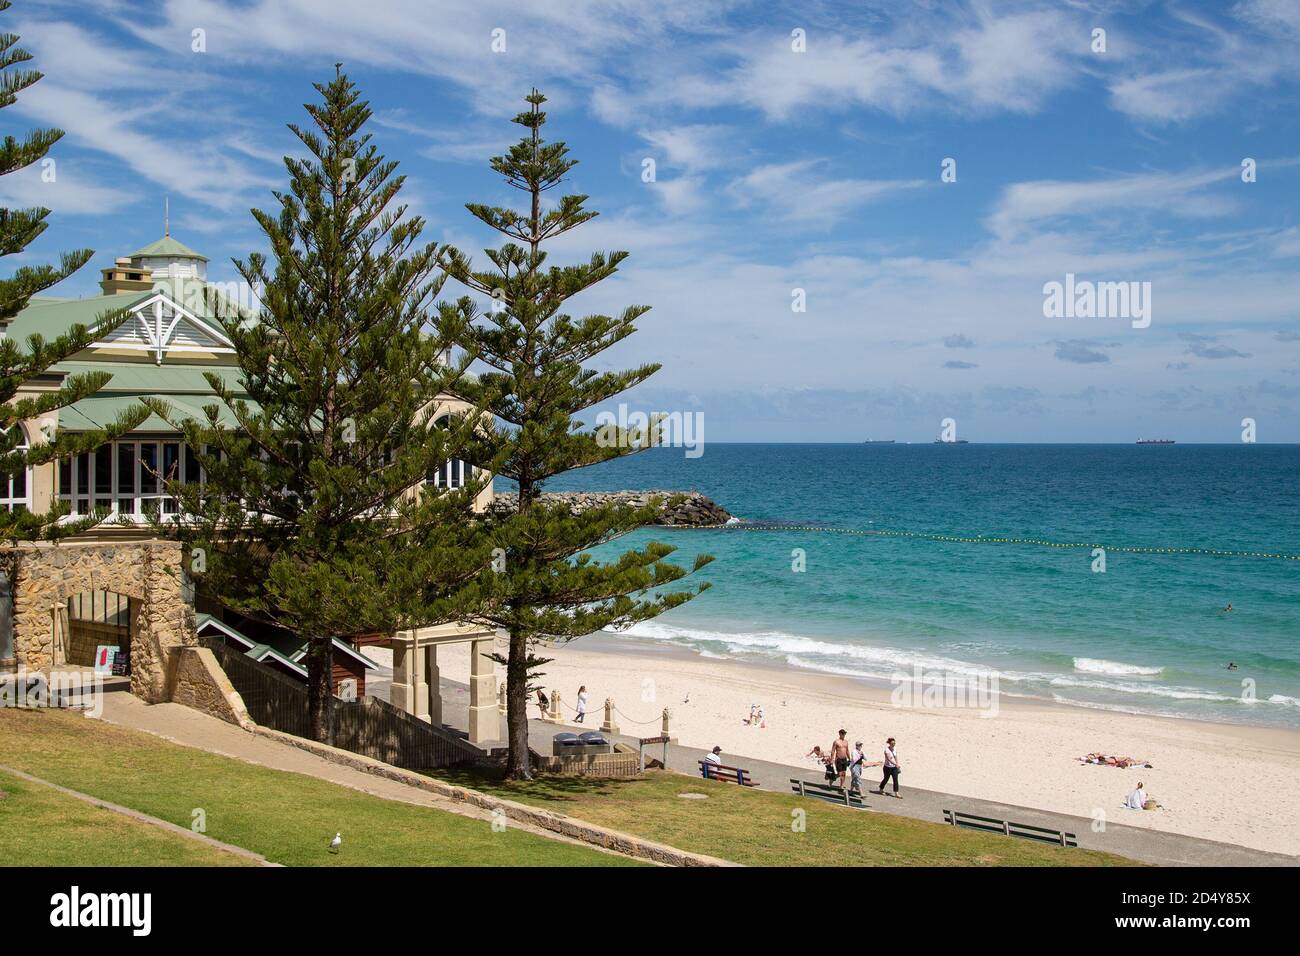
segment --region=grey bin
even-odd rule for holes
[[[573,755],[581,752],[581,741],[578,735],[568,732],[554,734],[553,741],[553,756]]]

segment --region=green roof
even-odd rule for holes
[[[214,373],[236,392],[242,392],[240,368],[233,366],[189,365],[174,364],[158,366],[151,363],[76,361],[69,360],[54,366],[56,370],[71,375],[89,372],[109,372],[114,378],[100,390],[99,395],[116,392],[142,392],[198,395],[216,401],[204,373]]]
[[[170,257],[198,259],[207,262],[208,258],[193,250],[168,235],[156,241],[131,254],[127,258],[133,259],[141,257]]]
[[[105,394],[101,392],[60,410],[60,429],[72,431],[88,431],[103,428],[111,424],[125,411],[135,411],[141,407],[140,399],[146,397],[160,400],[171,406],[177,418],[194,420],[204,423],[208,420],[203,408],[208,405],[216,405],[218,409],[218,422],[226,428],[235,428],[237,424],[234,414],[221,402],[211,395],[206,399],[182,398],[169,394],[144,393],[126,394]],[[176,427],[152,413],[131,433],[152,432],[177,433]]]
[[[30,335],[39,334],[48,341],[65,334],[77,323],[93,330],[101,317],[108,313],[134,305],[155,294],[149,292],[131,292],[80,299],[33,298],[26,307],[15,316],[7,328],[6,336],[22,346]]]

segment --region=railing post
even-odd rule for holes
[[[561,719],[561,696],[558,690],[553,689],[550,701],[550,708],[549,719],[553,722],[558,723]]]
[[[619,728],[615,719],[615,706],[612,698],[607,698],[605,702],[605,717],[601,728],[602,732],[613,735],[619,733]]]
[[[669,727],[670,721],[670,713],[669,709],[665,707],[662,713],[662,727],[661,732],[663,736],[670,736],[670,731]]]
[[[507,714],[508,707],[507,702],[507,687],[503,682],[498,689],[498,713],[503,716]]]

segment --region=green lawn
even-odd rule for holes
[[[1100,852],[1057,847],[881,813],[838,807],[818,800],[754,790],[664,771],[649,771],[642,779],[625,781],[548,777],[525,783],[505,783],[499,775],[437,771],[438,778],[521,802],[546,808],[666,844],[753,866],[873,865],[916,866],[1074,866],[1133,865],[1132,861]],[[803,832],[795,830],[797,809],[805,812]],[[682,798],[682,793],[705,794],[706,800]]]
[[[168,743],[159,738],[63,711],[0,709],[0,764],[189,828],[196,807],[206,812],[206,834],[287,865],[346,866],[520,866],[637,865],[635,861],[509,828],[493,833],[489,823],[430,808],[389,801],[303,775],[274,770]],[[9,795],[0,799],[0,850],[11,850],[3,858],[26,865],[59,862],[110,865],[139,862],[169,841],[183,841],[142,824],[112,823],[126,819],[34,785],[1,781]],[[170,856],[155,863],[216,863],[207,849],[167,844],[167,854],[193,853],[192,861]],[[336,831],[343,832],[342,852],[331,855],[326,847]],[[35,807],[35,817],[22,811]]]
[[[10,775],[0,772],[0,859],[11,865],[34,866],[84,866],[90,861],[107,866],[227,866],[254,865],[254,861],[200,843]]]

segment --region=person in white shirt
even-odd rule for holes
[[[575,718],[575,723],[583,723],[587,709],[589,697],[585,685],[581,685],[577,694],[577,714]]]
[[[721,746],[715,746],[711,752],[707,753],[704,759],[705,761],[715,765],[721,765]]]
[[[886,785],[892,778],[893,788],[893,796],[902,799],[899,790],[899,777],[900,765],[895,750],[896,740],[892,737],[887,740],[883,753],[883,776],[877,791],[879,795],[884,795]]]
[[[1136,787],[1128,796],[1125,803],[1126,808],[1136,810],[1143,810],[1148,798],[1143,788],[1143,783],[1139,781]]]

